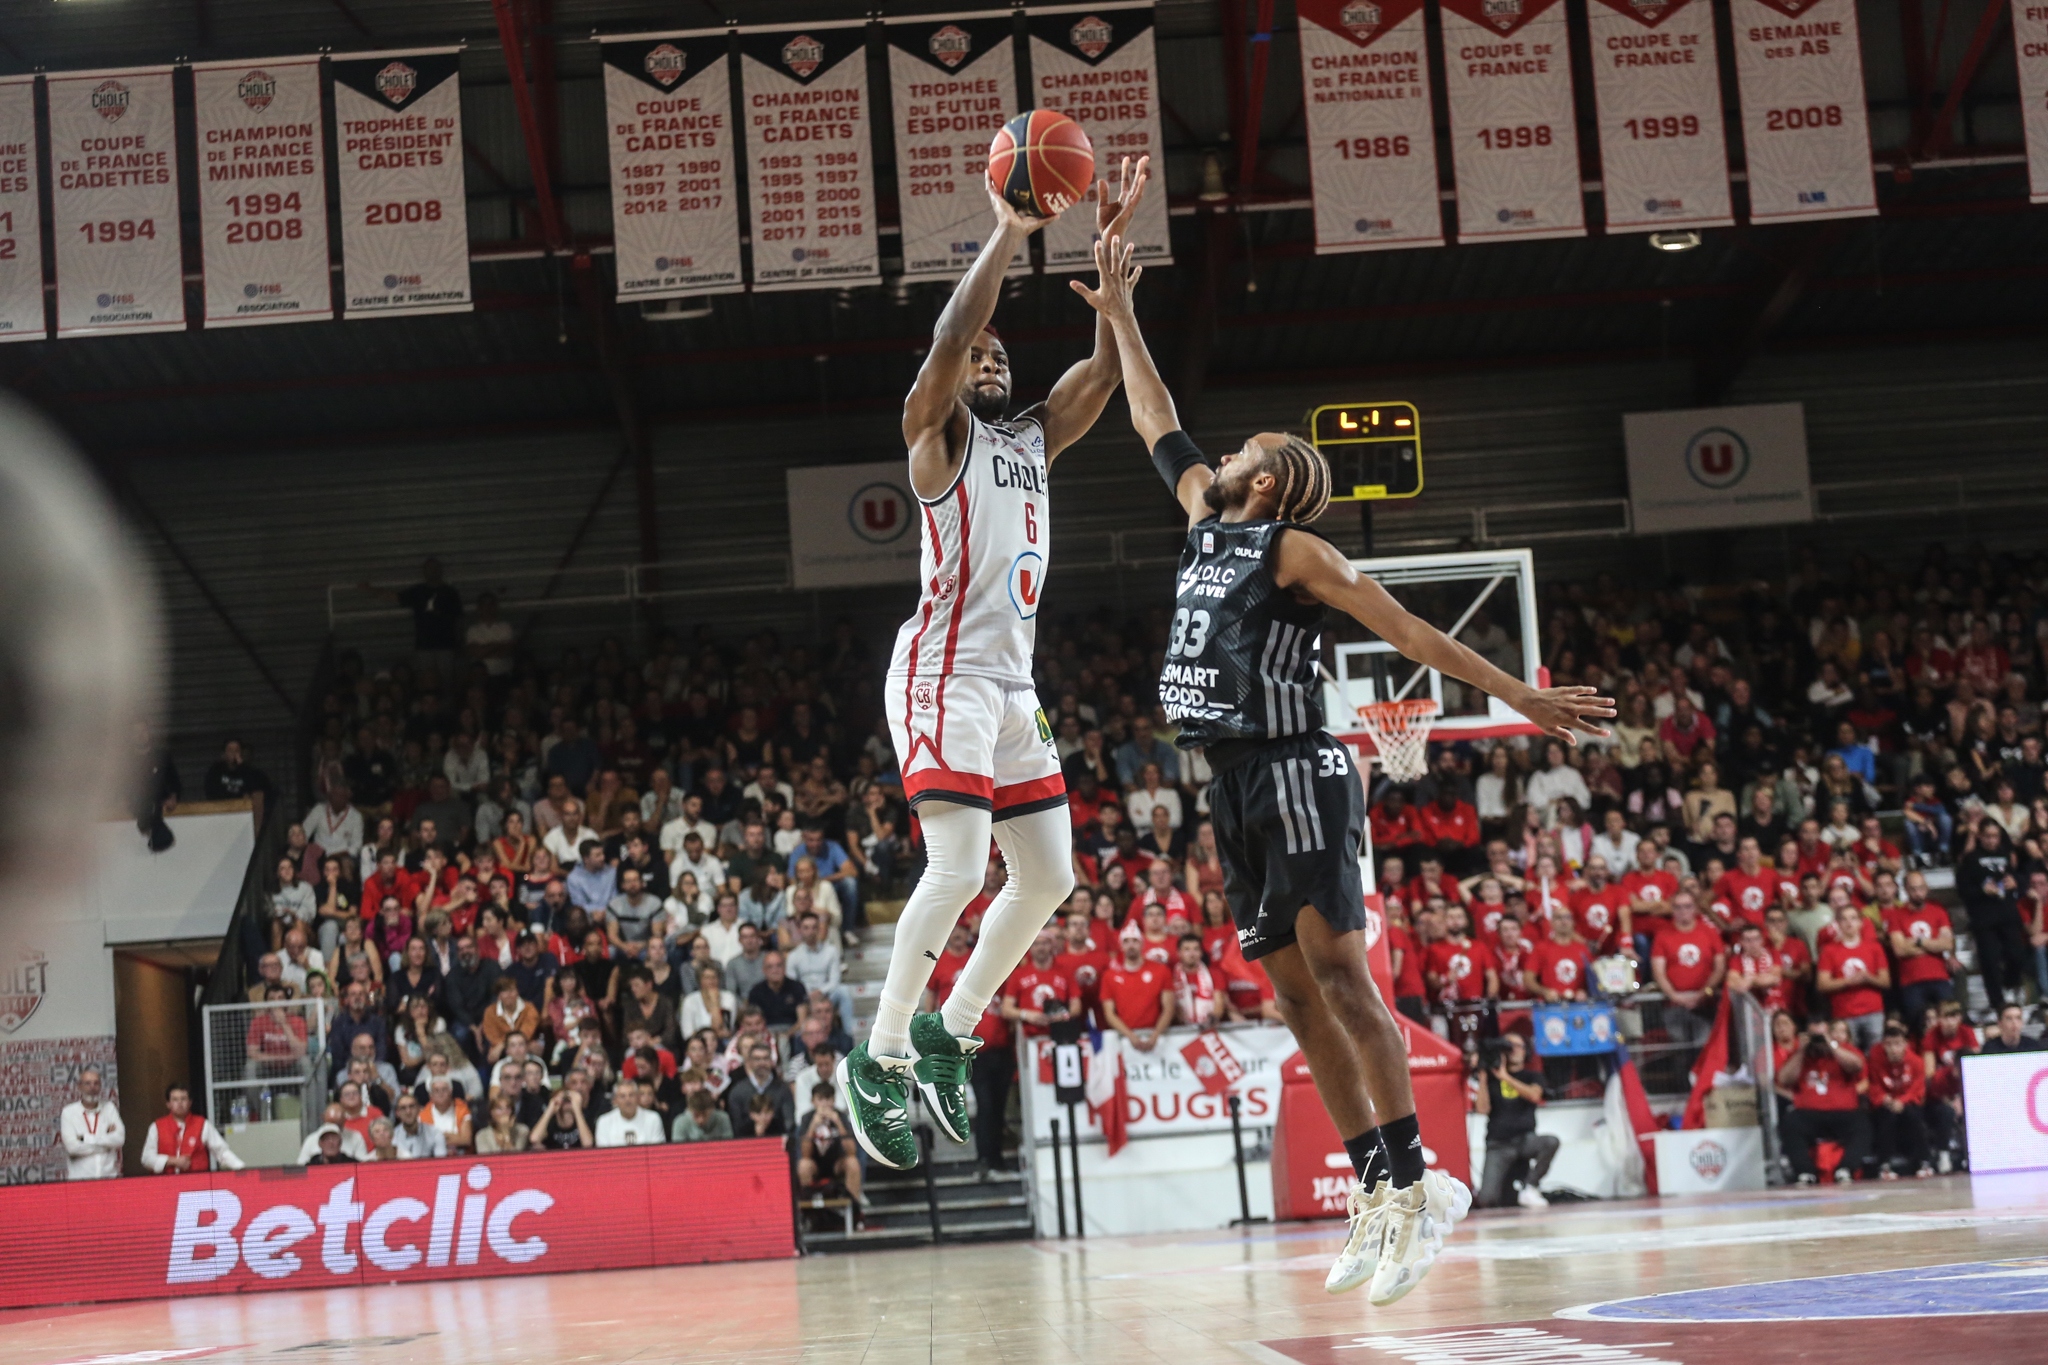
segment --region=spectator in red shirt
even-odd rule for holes
[[[1105,1023],[1141,1052],[1151,1052],[1157,1045],[1161,1034],[1172,1024],[1175,1004],[1170,967],[1144,960],[1142,936],[1127,931],[1121,938],[1121,961],[1104,972],[1101,990],[1101,1007]]]
[[[1396,1010],[1418,1023],[1427,1023],[1426,985],[1423,974],[1423,953],[1415,935],[1397,902],[1391,899],[1386,902],[1387,931]]]
[[[1723,873],[1711,890],[1715,902],[1726,902],[1739,920],[1759,927],[1763,925],[1765,910],[1778,899],[1779,879],[1775,871],[1763,867],[1760,848],[1755,837],[1743,837],[1738,841],[1735,867]]]
[[[1725,976],[1727,959],[1720,933],[1701,919],[1693,893],[1681,890],[1671,901],[1672,923],[1658,933],[1650,949],[1653,980],[1667,1003],[1662,1015],[1673,1042],[1693,1047],[1703,1044],[1712,1027],[1717,993]]]
[[[1835,1173],[1836,1182],[1846,1184],[1863,1165],[1870,1145],[1870,1121],[1860,1108],[1855,1083],[1867,1064],[1860,1052],[1832,1041],[1826,1021],[1814,1020],[1803,1043],[1779,1068],[1777,1081],[1795,1094],[1793,1108],[1782,1127],[1783,1145],[1801,1185],[1817,1184],[1818,1174],[1814,1158],[1815,1144],[1824,1139],[1840,1144],[1845,1154]]]
[[[1399,786],[1391,786],[1378,804],[1372,807],[1369,813],[1372,844],[1375,849],[1399,852],[1424,843],[1423,834],[1415,813],[1409,806],[1407,789]]]
[[[1604,955],[1612,950],[1616,941],[1628,896],[1617,883],[1610,880],[1608,863],[1596,854],[1586,865],[1583,885],[1572,893],[1570,900],[1572,913],[1570,917],[1577,935],[1591,955]],[[1553,921],[1567,917],[1553,915]]]
[[[1764,931],[1754,924],[1745,923],[1740,930],[1729,963],[1727,986],[1730,991],[1750,993],[1768,1011],[1775,1013],[1788,1009],[1791,991],[1785,979],[1782,964],[1765,941]]]
[[[1650,957],[1655,936],[1670,924],[1669,907],[1678,890],[1678,876],[1658,865],[1660,849],[1647,837],[1637,847],[1637,865],[1622,880],[1622,890],[1628,896],[1620,928],[1623,946],[1633,946],[1639,958],[1645,960]]]
[[[1857,1048],[1875,1047],[1882,1035],[1884,1021],[1882,992],[1891,985],[1889,966],[1883,948],[1865,930],[1867,924],[1861,912],[1852,906],[1840,906],[1835,913],[1836,941],[1823,946],[1819,954],[1816,988],[1828,998],[1831,1018],[1845,1022]]]
[[[1142,938],[1142,954],[1146,960],[1170,968],[1177,953],[1173,936],[1168,932],[1165,908],[1155,904],[1140,908],[1126,921],[1125,933],[1137,928]]]
[[[1235,923],[1230,914],[1224,892],[1210,891],[1203,896],[1203,925],[1199,932],[1208,964],[1219,975],[1240,1018],[1282,1022],[1277,1003],[1276,993],[1263,967],[1244,959],[1239,945]]]
[[[1056,966],[1057,941],[1050,928],[1039,931],[1024,962],[1013,973],[1001,990],[1001,1010],[1005,1020],[1014,1024],[1021,1023],[1024,1037],[1045,1036],[1049,1024],[1077,1015],[1083,1007],[1079,987]]]
[[[1935,1173],[1929,1159],[1927,1126],[1924,1121],[1925,1073],[1923,1060],[1909,1047],[1907,1029],[1897,1021],[1886,1025],[1882,1041],[1868,1053],[1866,1067],[1869,1084],[1874,1155],[1881,1180],[1898,1180],[1901,1164],[1923,1179]]]
[[[1503,885],[1492,877],[1484,877],[1476,885],[1474,898],[1467,910],[1472,922],[1474,936],[1491,947],[1495,941],[1500,922],[1511,915]]]
[[[1717,733],[1713,722],[1695,708],[1689,692],[1681,690],[1674,695],[1672,712],[1658,726],[1658,739],[1666,754],[1674,764],[1690,766],[1695,752],[1704,744],[1707,753],[1712,753]]]
[[[1424,965],[1425,978],[1433,995],[1447,1006],[1499,998],[1499,981],[1492,955],[1483,943],[1476,942],[1471,935],[1469,918],[1463,906],[1453,904],[1444,912],[1445,937],[1429,945],[1425,952]]]
[[[1192,926],[1197,918],[1195,905],[1187,893],[1174,884],[1174,874],[1172,862],[1162,858],[1154,861],[1147,870],[1145,891],[1134,901],[1134,906],[1142,907],[1156,905],[1163,909],[1168,921],[1177,915]]]
[[[1791,929],[1789,911],[1783,905],[1776,905],[1766,912],[1764,931],[1765,945],[1777,960],[1786,992],[1786,1009],[1795,1015],[1803,1016],[1806,1008],[1806,993],[1813,974],[1813,957],[1806,941]]]
[[[1951,1168],[1962,1137],[1962,1094],[1960,1082],[1960,1057],[1976,1052],[1981,1044],[1975,1029],[1966,1021],[1961,1003],[1950,999],[1940,1006],[1936,1024],[1928,1029],[1920,1047],[1927,1080],[1926,1122],[1932,1134],[1939,1168],[1944,1174]]]
[[[1054,965],[1071,980],[1079,991],[1083,1008],[1099,1022],[1099,989],[1102,974],[1112,960],[1106,926],[1098,943],[1090,915],[1084,910],[1076,909],[1067,915],[1064,923],[1065,937]]]
[[[1926,1011],[1955,997],[1948,960],[1956,944],[1948,912],[1928,899],[1925,877],[1917,870],[1906,874],[1906,903],[1887,912],[1885,926],[1895,959],[1903,1017],[1910,1030],[1924,1030]]]
[[[1475,862],[1481,836],[1479,820],[1475,807],[1460,798],[1456,786],[1449,781],[1439,785],[1435,800],[1411,812],[1420,843],[1434,851],[1447,867],[1460,871],[1468,870]]]
[[[1971,622],[1968,643],[1957,653],[1956,666],[1959,679],[1970,683],[1981,696],[1996,696],[2011,666],[2007,652],[1994,639],[1989,621],[1981,616]]]
[[[1860,822],[1860,837],[1849,851],[1858,863],[1866,878],[1874,879],[1879,870],[1890,872],[1896,876],[1901,869],[1903,861],[1899,848],[1883,836],[1881,824],[1876,816],[1865,816]]]
[[[1411,906],[1425,904],[1432,897],[1438,897],[1453,905],[1464,904],[1466,896],[1458,881],[1447,874],[1441,859],[1432,852],[1424,852],[1420,858],[1418,875],[1407,885],[1406,892],[1407,903]]]
[[[1500,919],[1496,941],[1492,946],[1499,984],[1500,1000],[1525,1001],[1533,999],[1535,982],[1533,959],[1535,945],[1523,938],[1521,921],[1510,915]],[[1559,920],[1569,923],[1567,917],[1559,916]]]
[[[1575,936],[1571,918],[1559,914],[1551,919],[1549,936],[1534,946],[1529,965],[1533,987],[1537,995],[1548,1004],[1587,1000],[1590,980],[1590,954],[1586,945]]]
[[[1176,1003],[1175,1016],[1181,1023],[1211,1029],[1217,1022],[1236,1022],[1240,1017],[1219,974],[1212,970],[1205,960],[1204,946],[1200,934],[1189,932],[1180,937],[1172,980]]]

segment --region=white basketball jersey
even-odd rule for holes
[[[1020,687],[1030,685],[1037,610],[1046,572],[1048,544],[1047,466],[1044,430],[1034,417],[1012,424],[990,424],[970,415],[970,439],[954,484],[938,499],[920,499],[921,529],[920,606],[899,630],[889,672],[895,677],[983,676]]]

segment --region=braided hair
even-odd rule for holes
[[[1289,433],[1278,447],[1268,451],[1267,466],[1275,478],[1277,503],[1275,518],[1280,521],[1304,524],[1312,522],[1322,515],[1330,501],[1332,490],[1331,471],[1321,452],[1301,437]]]

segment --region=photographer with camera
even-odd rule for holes
[[[1482,1044],[1481,1059],[1486,1075],[1478,1091],[1477,1111],[1488,1119],[1483,1175],[1476,1202],[1481,1208],[1506,1206],[1511,1181],[1522,1186],[1515,1202],[1526,1208],[1543,1208],[1549,1204],[1538,1188],[1560,1145],[1558,1137],[1536,1133],[1536,1110],[1545,1102],[1539,1073],[1527,1069],[1527,1044],[1519,1034],[1511,1034]]]
[[[1817,1019],[1810,1025],[1804,1045],[1788,1057],[1777,1073],[1778,1083],[1794,1092],[1793,1109],[1783,1126],[1782,1144],[1802,1186],[1815,1184],[1819,1178],[1813,1150],[1820,1140],[1833,1140],[1844,1149],[1844,1157],[1835,1172],[1835,1181],[1846,1184],[1863,1165],[1871,1144],[1870,1119],[1860,1107],[1855,1082],[1865,1069],[1865,1058],[1853,1048],[1834,1043],[1827,1021]]]

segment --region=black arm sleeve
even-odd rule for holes
[[[1151,459],[1170,492],[1177,497],[1179,481],[1188,469],[1207,462],[1204,454],[1184,431],[1178,429],[1161,436],[1151,450]]]

